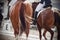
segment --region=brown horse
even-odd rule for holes
[[[55,8],[54,11],[54,24],[57,28],[58,33],[57,38],[57,40],[60,40],[59,36],[60,38],[59,34],[60,36],[60,10],[59,10]],[[47,31],[48,30],[44,30],[43,36],[44,36],[46,40],[47,38],[45,36],[45,35]]]
[[[29,3],[21,1],[17,1],[10,9],[10,14],[9,12],[11,22],[14,30],[15,37],[18,37],[16,36],[21,35],[24,31],[26,33],[26,37],[28,37],[30,24],[29,22],[31,21],[30,18],[31,16],[32,18],[32,11],[33,13],[32,7],[33,6]],[[28,18],[28,16],[29,16],[29,17]],[[25,20],[26,20],[26,21],[25,22]]]
[[[41,12],[40,13],[40,14],[37,19],[37,25],[39,32],[40,40],[41,40],[41,36],[42,38],[41,33],[41,29],[44,28],[45,30],[43,34],[43,35],[45,39],[46,40],[48,39],[45,37],[46,32],[49,31],[51,35],[51,39],[49,40],[52,40],[54,32],[50,29],[54,26],[54,23],[56,23],[55,21],[55,17],[57,21],[57,18],[53,15],[55,15],[55,13],[59,15],[60,15],[58,11],[56,9],[52,10],[50,9],[52,8],[47,8],[47,9]],[[55,10],[57,11],[54,11]],[[60,27],[59,26],[59,28],[60,28]]]
[[[56,9],[54,9],[55,13],[54,11],[54,17],[55,21],[54,19],[54,25],[57,26],[58,36],[58,38],[56,39],[60,40],[60,18],[58,14],[60,13],[60,10]],[[33,14],[34,16],[34,12],[36,7],[39,3],[40,2],[36,3],[38,2],[33,2],[32,4],[33,10]],[[43,36],[44,36],[46,40],[47,38],[45,36],[45,35],[47,31],[48,30],[44,30]],[[50,27],[51,28],[54,26]]]

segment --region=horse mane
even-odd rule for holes
[[[26,26],[24,14],[25,5],[23,3],[21,4],[20,13],[20,18],[22,26],[24,29],[25,31]]]

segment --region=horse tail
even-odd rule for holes
[[[54,11],[55,23],[53,23],[57,26],[58,36],[57,34],[57,39],[60,40],[60,10],[56,9],[55,10],[57,11]]]
[[[26,27],[26,26],[24,14],[25,5],[23,3],[21,4],[20,13],[20,19],[22,26],[25,31]]]
[[[60,10],[56,8],[54,8],[54,12],[55,24],[57,22],[60,26]]]
[[[60,23],[60,19],[59,15],[55,12],[54,12],[55,24],[57,21],[58,25]]]

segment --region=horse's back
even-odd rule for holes
[[[47,8],[46,10],[42,11],[38,17],[38,21],[40,21],[38,22],[40,25],[43,25],[44,24],[44,25],[49,25],[49,26],[52,26],[54,24],[54,16],[53,16],[54,14],[53,11],[51,10],[51,8]],[[40,23],[39,22],[40,22]]]

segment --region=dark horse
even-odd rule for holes
[[[32,5],[26,1],[24,2],[21,0],[20,1],[18,0],[17,1],[10,9],[10,13],[9,14],[12,25],[13,26],[14,32],[15,37],[17,37],[23,33],[24,31],[26,33],[26,37],[28,37],[30,24],[31,19],[28,18],[32,17],[32,11],[33,13],[32,6]],[[28,17],[29,16],[31,17]],[[25,20],[26,20],[26,21],[25,22]]]
[[[37,27],[39,31],[40,40],[41,40],[41,36],[42,38],[41,33],[41,29],[44,28],[45,29],[43,35],[45,39],[46,40],[48,39],[45,37],[46,32],[49,31],[51,35],[51,39],[49,40],[54,40],[52,39],[53,37],[54,32],[50,29],[55,25],[57,27],[58,33],[58,40],[59,40],[59,38],[60,32],[59,34],[60,30],[60,25],[59,27],[60,23],[60,17],[59,10],[58,10],[54,8],[48,8],[50,7],[46,8],[47,9],[41,12],[40,13],[40,14],[37,19]],[[52,11],[52,9],[53,9],[53,10]]]

